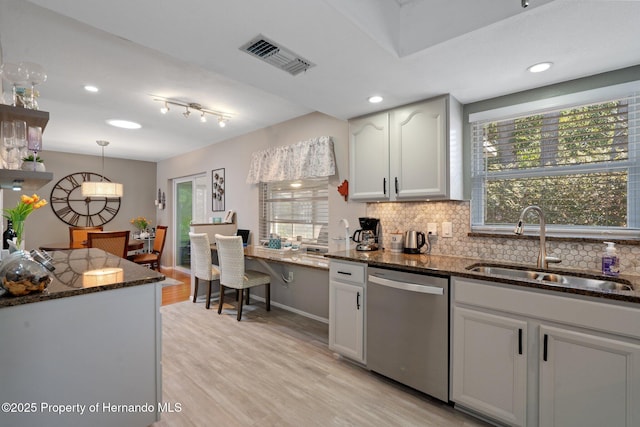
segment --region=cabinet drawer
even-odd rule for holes
[[[365,284],[365,274],[366,264],[360,263],[352,263],[331,261],[330,266],[330,278],[334,280],[352,282],[354,283]]]

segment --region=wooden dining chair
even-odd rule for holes
[[[72,244],[76,242],[82,243],[88,241],[88,232],[99,232],[103,231],[103,226],[89,226],[85,227],[71,226],[69,228],[69,237]]]
[[[213,281],[219,281],[220,277],[220,271],[217,265],[212,264],[211,248],[209,239],[207,233],[191,233],[190,231],[189,236],[191,244],[191,268],[195,278],[193,301],[195,303],[197,298],[199,281],[203,280],[208,282],[208,286],[206,304],[206,309],[210,309],[210,304]]]
[[[156,229],[154,244],[151,252],[137,254],[130,258],[130,260],[138,264],[150,265],[152,269],[159,270],[160,261],[166,240],[167,226],[157,226]]]
[[[265,298],[266,310],[270,312],[270,275],[258,271],[245,269],[244,249],[241,236],[224,236],[217,233],[215,236],[220,268],[220,296],[218,310],[218,314],[221,313],[224,301],[224,288],[231,288],[241,291],[238,299],[237,320],[241,321],[243,300],[246,295],[246,304],[249,304],[250,299],[249,294],[249,289],[254,286],[265,285]]]
[[[129,235],[130,231],[97,232],[92,232],[88,233],[88,248],[98,248],[123,258],[127,258]]]

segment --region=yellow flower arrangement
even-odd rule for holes
[[[135,226],[138,230],[142,231],[146,230],[151,223],[151,221],[142,216],[137,216],[139,217],[134,218],[129,222]]]
[[[33,196],[22,195],[20,200],[17,204],[15,208],[5,208],[3,216],[13,222],[13,227],[16,233],[16,246],[19,248],[22,242],[24,229],[24,222],[29,215],[36,209],[38,209],[47,204],[46,199],[42,199],[36,194],[31,195]]]

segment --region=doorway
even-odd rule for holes
[[[188,234],[192,223],[205,223],[207,212],[207,183],[206,174],[201,174],[192,176],[180,178],[174,180],[174,223],[173,227],[175,231],[174,242],[174,265],[177,270],[190,273],[190,243]]]

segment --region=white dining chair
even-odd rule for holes
[[[249,288],[256,286],[265,285],[265,298],[266,310],[270,312],[270,275],[258,271],[245,269],[245,264],[243,242],[241,236],[224,236],[217,233],[215,236],[220,268],[220,296],[218,310],[218,314],[221,313],[224,301],[224,288],[231,288],[241,291],[238,299],[237,320],[241,321],[243,302],[246,295],[246,304],[250,304]]]
[[[206,303],[206,309],[210,309],[210,305],[212,286],[212,282],[220,280],[220,271],[218,266],[212,263],[211,248],[209,239],[207,233],[194,233],[190,232],[189,236],[191,244],[191,265],[192,271],[195,277],[195,282],[193,300],[194,304],[197,298],[199,281],[203,280],[208,282],[207,298]],[[220,293],[222,297],[223,290],[220,286]]]

